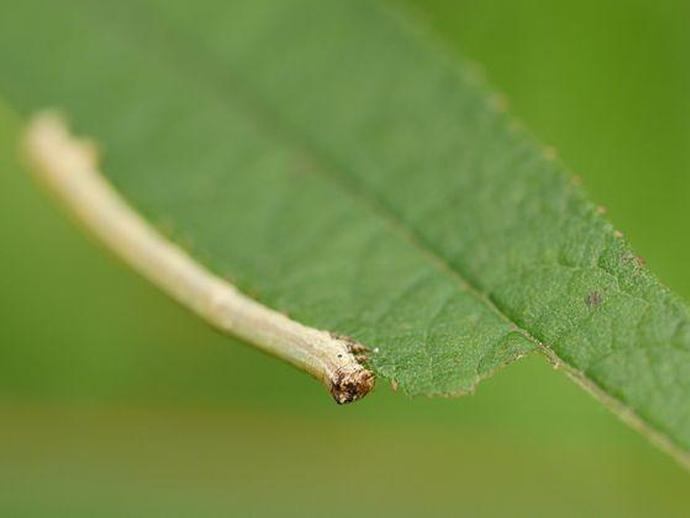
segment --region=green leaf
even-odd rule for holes
[[[635,425],[687,462],[690,445],[690,320],[687,307],[659,284],[554,157],[502,111],[501,98],[482,85],[470,66],[450,54],[417,24],[388,4],[361,0],[270,0],[174,2],[157,1],[108,3],[74,0],[52,3],[25,0],[6,7],[0,20],[0,94],[26,117],[49,106],[64,109],[77,133],[94,138],[103,147],[103,171],[131,204],[208,269],[234,282],[244,293],[306,325],[349,335],[377,350],[370,358],[372,368],[410,394],[445,395],[470,392],[481,378],[536,347]]]

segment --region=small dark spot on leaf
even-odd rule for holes
[[[601,294],[597,291],[591,291],[585,299],[585,303],[592,308],[599,306],[603,302],[603,298]]]

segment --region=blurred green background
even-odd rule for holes
[[[0,516],[352,516],[466,515],[471,516],[686,516],[690,507],[690,476],[537,356],[515,364],[481,385],[476,395],[456,400],[410,400],[381,385],[370,398],[349,407],[336,407],[319,384],[278,361],[212,331],[88,241],[34,185],[16,162],[17,119],[0,103]],[[532,0],[407,0],[411,12],[433,26],[447,45],[480,63],[490,81],[507,94],[511,108],[543,142],[555,146],[572,171],[582,177],[593,198],[608,207],[611,220],[622,229],[662,280],[690,299],[690,238],[687,229],[690,189],[690,3],[683,0],[590,0],[551,2]]]

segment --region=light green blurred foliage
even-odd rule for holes
[[[357,499],[371,515],[463,514],[478,516],[525,515],[682,516],[690,504],[689,476],[538,357],[513,366],[480,387],[476,395],[457,400],[408,400],[383,387],[366,400],[346,408],[334,406],[316,382],[273,359],[210,330],[91,243],[40,192],[15,162],[18,121],[4,108],[0,110],[0,492],[0,516],[207,516],[348,514]],[[553,145],[642,254],[660,277],[684,297],[690,297],[690,241],[686,232],[690,194],[690,30],[690,8],[685,1],[629,2],[587,0],[579,2],[418,0],[411,8],[435,26],[450,46],[483,64],[490,82],[506,92],[512,109],[540,139]]]

